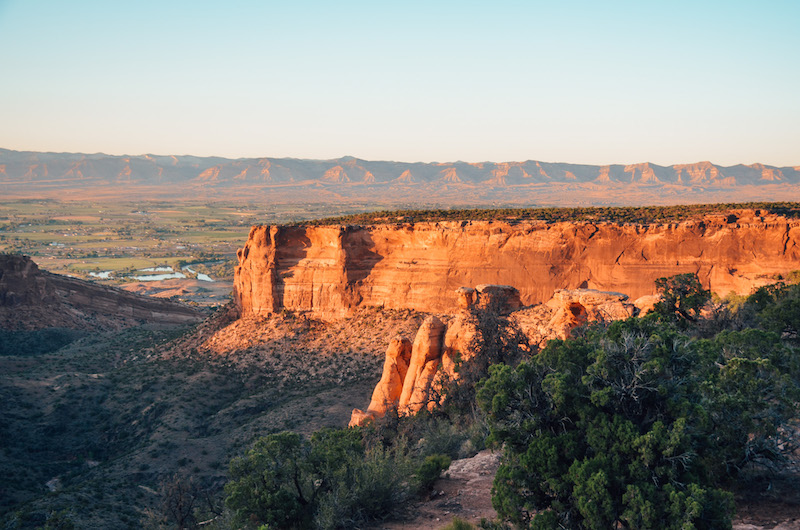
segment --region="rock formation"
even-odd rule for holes
[[[398,408],[399,403],[404,383],[412,356],[412,345],[409,340],[401,337],[395,337],[390,343],[387,350],[381,379],[376,386],[373,392],[371,401],[367,410],[354,409],[352,415],[350,426],[360,425],[377,417],[382,417],[390,410]]]
[[[656,304],[662,300],[661,296],[657,294],[652,295],[647,295],[640,297],[633,302],[638,311],[638,316],[643,316],[652,312],[655,308]]]
[[[438,404],[443,383],[459,378],[458,368],[459,362],[468,362],[475,354],[473,347],[480,331],[476,311],[484,309],[506,315],[526,336],[531,345],[543,347],[549,339],[568,338],[572,329],[589,321],[605,322],[634,316],[638,311],[625,294],[587,289],[558,290],[548,303],[526,308],[519,308],[519,293],[514,287],[498,285],[480,285],[474,289],[462,287],[455,291],[459,310],[446,324],[434,316],[427,317],[418,331],[412,347],[408,340],[397,337],[391,341],[386,356],[382,378],[376,386],[367,412],[356,408],[352,412],[350,426],[359,426],[381,417],[394,408],[400,415],[414,415],[423,408]]]
[[[400,414],[414,414],[427,405],[429,401],[431,386],[437,373],[441,359],[442,344],[445,331],[445,324],[435,316],[429,316],[423,322],[414,340],[410,362],[403,385],[398,407]]]
[[[55,327],[83,330],[112,330],[145,323],[173,325],[200,321],[202,317],[198,311],[174,302],[137,295],[118,289],[43,271],[27,256],[0,254],[0,328],[16,330],[31,330]]]
[[[551,299],[547,303],[523,309],[512,314],[512,318],[516,324],[527,337],[530,344],[543,347],[548,340],[556,338],[563,339],[569,338],[571,330],[588,322],[607,322],[628,318],[640,314],[637,306],[628,301],[628,296],[622,293],[608,292],[587,289],[561,290],[556,291]]]
[[[474,353],[471,348],[478,331],[474,310],[488,308],[504,315],[519,308],[519,292],[513,287],[501,285],[479,285],[475,289],[463,287],[456,290],[457,304],[460,308],[459,312],[446,324],[436,316],[428,316],[419,328],[412,346],[408,340],[398,337],[392,340],[387,350],[382,378],[376,386],[368,410],[353,409],[350,426],[361,425],[376,418],[384,416],[390,409],[396,409],[399,414],[412,415],[438,402],[437,392],[441,387],[442,381],[458,378],[457,366],[459,362],[468,361]]]
[[[800,220],[773,215],[764,217],[751,210],[740,210],[679,223],[639,225],[614,223],[521,221],[515,223],[492,221],[399,223],[394,225],[356,226],[254,226],[244,247],[239,251],[234,283],[235,299],[242,313],[260,315],[288,310],[307,311],[324,319],[345,315],[357,307],[370,306],[452,314],[458,310],[450,293],[461,285],[510,284],[519,289],[520,303],[525,306],[548,301],[557,289],[589,288],[604,291],[622,291],[635,299],[655,293],[654,282],[657,278],[688,272],[697,273],[704,287],[723,295],[732,291],[742,294],[800,266]]]

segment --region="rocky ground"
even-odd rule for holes
[[[497,515],[491,503],[491,488],[495,473],[499,464],[499,453],[484,450],[472,457],[453,461],[448,471],[436,482],[428,499],[410,505],[405,512],[404,517],[394,521],[385,521],[372,527],[375,530],[424,530],[444,527],[456,517],[477,525],[483,519],[491,520]]]

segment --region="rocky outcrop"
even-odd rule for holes
[[[253,228],[246,244],[239,252],[234,284],[235,298],[242,313],[260,315],[286,310],[310,312],[321,317],[339,317],[362,305],[454,314],[459,308],[451,293],[461,285],[510,284],[518,288],[522,306],[548,301],[557,289],[589,288],[604,291],[621,291],[636,299],[653,293],[656,278],[687,272],[697,273],[704,287],[723,295],[731,291],[743,294],[772,281],[774,276],[800,268],[800,221],[775,215],[762,216],[751,210],[740,210],[680,223],[640,225],[607,223],[522,221],[515,223],[496,221],[445,222],[365,226],[258,226]]]
[[[481,285],[475,288],[462,287],[456,290],[456,298],[460,311],[446,324],[436,316],[430,316],[425,319],[416,334],[413,345],[406,339],[399,337],[392,339],[386,353],[383,374],[374,391],[367,412],[356,408],[352,412],[350,426],[358,426],[383,416],[392,409],[403,415],[413,415],[425,407],[430,407],[438,401],[437,391],[441,389],[441,382],[458,378],[457,366],[459,362],[468,361],[472,356],[472,345],[478,331],[475,309],[488,309],[504,315],[519,307],[519,293],[514,287],[501,285]]]
[[[350,426],[363,425],[366,421],[383,416],[390,410],[397,409],[399,404],[405,379],[407,374],[412,355],[412,345],[409,340],[401,337],[395,337],[390,343],[387,350],[381,379],[375,387],[367,412],[354,408],[351,419]]]
[[[409,368],[403,383],[398,409],[401,414],[414,414],[427,405],[429,401],[431,388],[441,361],[442,344],[445,332],[445,324],[435,316],[429,316],[423,322],[414,340]]]
[[[628,296],[621,293],[600,291],[589,289],[577,289],[575,290],[557,290],[547,303],[523,309],[512,314],[513,321],[526,336],[531,345],[543,347],[549,339],[568,339],[572,330],[588,322],[606,322],[625,319],[639,314],[639,310],[635,304],[628,301]]]
[[[633,302],[638,311],[638,316],[643,316],[652,312],[655,308],[656,304],[660,302],[662,298],[658,293],[653,295],[646,295],[641,297],[637,299]]]
[[[113,330],[145,323],[172,325],[198,322],[203,316],[192,308],[167,300],[148,298],[110,287],[43,271],[27,256],[1,254],[0,259],[0,329],[31,330],[54,327],[84,330]]]
[[[461,287],[455,291],[459,311],[446,324],[434,316],[430,316],[421,324],[412,347],[407,339],[397,337],[391,341],[387,350],[383,374],[374,391],[367,411],[353,409],[349,426],[360,426],[383,416],[392,409],[403,415],[414,415],[423,408],[435,406],[441,399],[440,391],[446,383],[459,378],[458,365],[475,357],[474,345],[481,332],[478,322],[478,312],[484,309],[499,315],[506,315],[526,337],[530,345],[543,347],[549,339],[567,339],[574,328],[588,322],[607,322],[635,316],[638,310],[623,293],[605,292],[588,289],[560,290],[546,303],[527,308],[519,308],[519,294],[514,287],[497,285],[482,285],[475,288]],[[401,375],[407,366],[405,377]]]

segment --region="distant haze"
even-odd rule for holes
[[[777,167],[760,164],[723,166],[707,162],[661,166],[647,163],[603,166],[535,161],[468,163],[411,163],[365,160],[349,157],[327,160],[280,158],[253,158],[231,159],[212,157],[145,155],[139,156],[22,152],[0,149],[0,188],[3,198],[141,200],[222,200],[239,202],[300,203],[320,202],[339,203],[366,202],[373,205],[485,205],[496,204],[541,205],[630,205],[800,200],[800,167]]]
[[[124,2],[0,0],[0,146],[18,150],[128,154],[193,154],[234,158],[263,156],[329,159],[350,155],[369,160],[432,161],[543,160],[589,164],[650,162],[664,166],[710,159],[724,166],[759,162],[780,167],[800,164],[800,98],[796,96],[800,80],[800,2],[787,0],[634,2],[624,1],[522,1],[470,2],[260,1],[212,2],[181,0]]]

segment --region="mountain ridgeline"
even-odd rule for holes
[[[527,204],[672,204],[698,202],[728,202],[794,200],[800,199],[800,166],[777,167],[758,164],[724,167],[708,162],[662,166],[648,163],[600,166],[536,161],[466,163],[411,163],[363,160],[351,157],[328,160],[280,158],[254,158],[228,159],[219,157],[82,154],[23,152],[0,149],[0,183],[7,197],[28,198],[86,198],[125,198],[134,193],[145,199],[177,199],[189,197],[208,200],[252,198],[284,202],[345,201],[364,200],[384,203]]]

